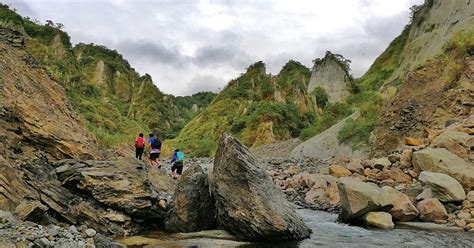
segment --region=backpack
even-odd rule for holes
[[[184,159],[184,153],[180,151],[178,152],[177,153],[177,162],[181,162],[182,163]]]
[[[152,144],[152,148],[155,149],[161,149],[161,141],[157,139],[156,138]]]
[[[135,144],[135,148],[144,148],[144,139],[142,137],[138,137],[136,140]]]

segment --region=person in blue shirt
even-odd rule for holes
[[[159,159],[161,151],[161,141],[160,141],[157,136],[156,138],[154,133],[150,133],[148,142],[149,144],[148,150],[149,154],[149,165],[152,166],[158,166],[159,169],[160,167],[159,162],[158,158]]]
[[[179,179],[182,173],[184,165],[184,153],[178,149],[174,149],[174,151],[173,156],[171,161],[172,165],[171,169],[172,173],[172,178],[175,179]]]

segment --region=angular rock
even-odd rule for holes
[[[48,210],[48,207],[42,204],[38,201],[23,201],[16,207],[15,212],[20,219],[26,221],[30,221],[43,224],[47,224],[48,223],[46,219],[45,218],[46,211]]]
[[[259,164],[255,157],[235,138],[227,134],[223,134],[220,139],[213,169],[213,176],[211,182],[211,190],[216,202],[218,225],[222,227],[239,238],[247,240],[296,240],[309,237],[311,230],[305,224],[278,188],[273,183],[270,177]]]
[[[393,204],[393,208],[389,211],[393,218],[394,219],[401,221],[409,221],[414,219],[419,215],[419,211],[417,209],[410,200],[408,196],[391,187],[383,187],[383,189],[389,193],[392,199]]]
[[[433,198],[433,193],[431,189],[432,188],[427,188],[423,190],[420,194],[416,196],[416,200],[419,201],[431,198]]]
[[[467,194],[467,195],[466,199],[471,202],[474,202],[474,191],[469,191]]]
[[[420,202],[416,206],[420,214],[420,219],[425,222],[434,222],[440,220],[445,220],[449,217],[445,208],[438,199],[434,198],[429,198],[431,199],[426,199]]]
[[[359,160],[355,161],[351,161],[346,167],[350,172],[354,173],[363,174],[364,170],[364,168],[361,164],[361,161]]]
[[[421,146],[423,145],[423,141],[415,138],[407,137],[405,139],[405,144],[411,146]]]
[[[425,171],[422,171],[418,179],[433,191],[433,196],[443,202],[459,201],[457,202],[463,201],[466,197],[464,190],[460,183],[453,178],[445,174]]]
[[[394,206],[388,193],[374,184],[369,183],[365,183],[359,180],[351,178],[340,178],[338,182],[338,188],[341,201],[341,206],[342,210],[340,216],[341,219],[346,222],[372,211],[388,211]]]
[[[171,201],[171,202],[168,220],[166,223],[166,229],[178,232],[194,232],[211,229],[215,226],[216,220],[216,211],[214,201],[209,191],[209,182],[208,177],[200,165],[196,164],[187,169],[183,174],[178,184],[176,192]]]
[[[412,180],[411,176],[408,175],[404,173],[401,169],[397,168],[393,168],[389,169],[385,169],[380,173],[379,178],[381,180],[390,180],[390,179],[398,183],[404,183],[411,182]]]
[[[388,213],[384,212],[369,212],[361,217],[361,219],[366,225],[382,229],[393,229],[395,225],[394,224],[392,220],[392,216]]]
[[[93,237],[95,236],[97,232],[93,229],[87,229],[85,232],[85,234],[89,237]]]
[[[342,166],[338,165],[331,165],[329,168],[329,174],[336,177],[346,177],[351,175],[352,173],[346,168]]]
[[[25,179],[32,188],[41,194],[41,204],[47,206],[48,210],[45,215],[45,218],[49,218],[76,225],[79,224],[84,224],[103,233],[108,233],[116,235],[123,235],[127,232],[136,230],[137,225],[132,224],[126,228],[132,229],[126,231],[123,225],[110,221],[103,217],[108,213],[104,205],[95,200],[91,197],[82,197],[77,193],[64,187],[54,174],[54,169],[50,164],[44,163],[27,163],[20,165]]]
[[[386,167],[388,167],[392,164],[391,163],[388,158],[384,157],[383,158],[373,159],[373,162],[374,168],[381,170],[382,170]]]
[[[412,162],[412,158],[413,152],[411,149],[406,149],[408,150],[403,150],[402,154],[400,156],[400,163],[403,169],[404,168],[411,166]]]
[[[301,172],[301,170],[298,166],[294,165],[290,165],[287,170],[290,175],[292,176],[297,174]]]
[[[305,200],[307,204],[318,206],[332,207],[339,203],[340,199],[337,187],[337,181],[334,177],[326,175],[319,175],[313,178],[314,182],[313,187],[306,193]]]
[[[391,154],[387,156],[388,160],[392,163],[396,163],[396,162],[400,161],[400,154],[394,153],[392,154]]]
[[[437,149],[432,148],[428,148],[415,152],[413,155],[413,164],[415,168],[419,170],[436,172],[443,173],[449,175],[457,180],[463,187],[465,191],[469,191],[474,189],[474,166],[470,165],[464,160],[460,158],[454,154],[444,149],[437,148]]]
[[[443,132],[438,136],[431,142],[430,146],[436,148],[444,148],[458,156],[462,158],[467,158],[469,155],[469,151],[468,142],[471,137],[469,134],[463,132],[447,130]]]
[[[155,178],[149,178],[147,172],[141,169],[137,169],[141,164],[133,158],[125,158],[114,161],[87,161],[83,162],[74,160],[65,160],[57,163],[56,173],[64,186],[73,189],[79,189],[88,193],[97,201],[114,209],[123,211],[126,214],[136,218],[141,218],[163,224],[166,215],[166,211],[157,206],[160,199],[170,200],[174,192],[175,187],[172,179],[164,173],[157,174]],[[167,190],[158,190],[152,180],[160,180],[162,184],[166,184],[171,185]]]
[[[430,146],[433,147],[442,147],[446,142],[450,141],[454,141],[457,143],[465,145],[467,141],[471,138],[471,136],[463,132],[453,131],[448,130],[443,132],[439,135],[431,142]]]

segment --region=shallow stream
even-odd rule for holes
[[[337,222],[337,215],[330,213],[305,209],[299,209],[299,213],[307,224],[314,231],[310,238],[299,242],[265,243],[250,243],[234,240],[233,237],[221,231],[210,231],[188,234],[169,234],[161,232],[153,232],[140,236],[136,236],[118,240],[132,247],[241,247],[245,248],[268,247],[316,247],[320,246],[329,247],[474,247],[474,233],[470,232],[456,231],[440,231],[399,228],[392,230],[387,230],[367,229],[355,226],[351,226]]]

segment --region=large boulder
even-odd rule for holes
[[[23,174],[23,178],[31,187],[33,192],[40,195],[41,204],[29,201],[23,202],[17,206],[16,212],[22,219],[36,221],[45,224],[54,223],[59,221],[78,226],[85,225],[102,233],[117,235],[124,235],[140,231],[141,227],[136,223],[130,222],[124,223],[120,221],[111,220],[106,216],[110,215],[112,210],[107,206],[99,202],[82,191],[77,191],[77,188],[73,189],[66,188],[54,173],[54,169],[50,164],[42,162],[20,164],[19,168]],[[102,181],[108,181],[105,177]]]
[[[448,218],[448,215],[446,210],[442,203],[437,199],[435,198],[429,198],[431,199],[426,199],[420,202],[416,206],[420,213],[420,218],[422,221],[429,222],[433,222],[441,220],[444,220]]]
[[[458,202],[462,201],[467,197],[464,190],[460,183],[450,176],[445,174],[425,171],[422,171],[418,179],[422,182],[429,188],[432,190],[434,197],[438,199],[443,202],[459,201]]]
[[[393,229],[395,225],[394,224],[392,220],[392,216],[388,213],[384,212],[369,212],[361,217],[361,219],[366,225],[382,229]]]
[[[389,211],[393,206],[390,196],[387,192],[380,188],[376,185],[371,183],[366,183],[354,178],[345,178],[340,178],[338,182],[338,188],[341,201],[341,206],[342,210],[340,216],[341,220],[346,221],[346,222],[372,211]]]
[[[216,215],[215,204],[209,191],[209,185],[208,176],[198,164],[196,164],[188,168],[183,174],[178,184],[176,192],[172,199],[170,207],[169,216],[166,226],[167,231],[168,230],[179,232],[195,232],[203,230],[207,230],[213,228],[215,224],[215,217]]]
[[[431,142],[430,146],[436,148],[444,148],[462,158],[467,158],[469,153],[468,140],[472,137],[468,134],[463,132],[448,130],[443,132],[438,136]]]
[[[393,218],[394,219],[401,221],[409,221],[414,219],[419,215],[419,211],[417,209],[410,200],[408,196],[391,187],[387,186],[383,187],[383,189],[389,193],[392,199],[393,204],[393,208],[389,211]]]
[[[474,166],[470,165],[464,160],[460,158],[454,154],[450,152],[445,149],[439,148],[436,149],[432,148],[428,148],[415,152],[413,155],[413,164],[415,168],[419,170],[437,172],[446,174],[451,176],[457,180],[463,187],[465,191],[469,191],[474,189]]]
[[[228,134],[223,134],[220,139],[212,173],[211,190],[216,202],[218,224],[229,232],[242,239],[249,240],[297,240],[309,237],[311,230],[305,224],[286,199],[280,189],[276,188],[270,177],[249,150],[236,139]]]
[[[127,219],[129,216],[138,221],[147,221],[154,224],[160,225],[164,225],[164,221],[167,214],[165,207],[160,201],[165,201],[169,202],[175,191],[175,183],[168,175],[163,172],[155,174],[158,178],[154,178],[150,181],[149,174],[143,168],[141,162],[131,158],[127,158],[114,161],[88,161],[64,160],[57,163],[55,171],[63,186],[71,190],[87,194],[94,200],[112,209],[125,213],[126,217],[120,218],[113,214],[102,216],[105,218],[110,215],[112,219]],[[173,185],[166,189],[156,189],[157,184],[151,181],[161,180],[163,185]]]

